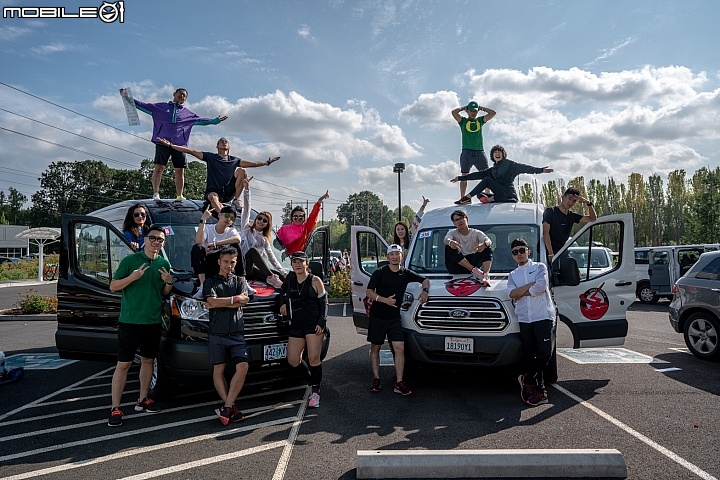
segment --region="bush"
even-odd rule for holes
[[[38,295],[36,290],[32,289],[27,289],[24,297],[19,293],[19,299],[17,303],[19,309],[25,314],[57,313],[57,297],[46,297]]]
[[[38,274],[38,269],[39,259],[33,259],[31,260],[23,260],[17,263],[7,262],[0,264],[0,280],[20,280],[37,278]],[[57,264],[59,261],[59,255],[57,254],[44,255],[44,264]]]
[[[346,269],[338,272],[331,276],[330,281],[330,285],[328,291],[330,298],[351,298],[351,293],[350,270]]]

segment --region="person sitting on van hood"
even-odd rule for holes
[[[449,231],[444,238],[445,250],[445,266],[449,273],[456,274],[469,273],[485,287],[489,286],[489,274],[493,259],[492,242],[480,229],[469,228],[467,213],[461,210],[457,210],[451,213],[451,219],[456,228]],[[482,266],[482,271],[477,267]]]
[[[329,198],[329,193],[328,191],[317,200],[310,214],[306,220],[305,210],[299,205],[293,208],[291,212],[291,223],[286,225],[281,226],[277,232],[277,236],[287,252],[289,256],[298,251],[304,250],[311,233],[315,227],[323,200]]]
[[[451,182],[481,179],[479,183],[467,194],[454,203],[458,205],[470,204],[472,197],[477,195],[481,203],[496,202],[518,202],[518,197],[514,186],[514,182],[517,176],[524,173],[530,174],[551,173],[553,169],[546,167],[535,167],[515,162],[507,158],[507,153],[502,145],[494,145],[491,150],[490,155],[494,165],[488,169],[452,178]],[[481,193],[487,188],[492,189],[492,194]]]

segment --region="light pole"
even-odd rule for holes
[[[400,174],[404,171],[405,167],[405,163],[396,163],[394,166],[393,172],[398,174],[398,221],[402,221],[401,210],[401,183]]]

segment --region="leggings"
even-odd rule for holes
[[[490,188],[494,195],[494,202],[519,202],[515,191],[504,186],[491,177],[484,177],[467,195],[470,197],[480,194],[485,188]]]
[[[204,274],[209,278],[218,274],[220,270],[218,260],[220,255],[219,251],[209,254],[206,253],[206,249],[201,245],[193,245],[191,252],[191,265],[195,275]],[[228,245],[233,247],[239,252],[239,256],[237,262],[234,273],[239,276],[245,276],[244,256],[241,253],[239,242],[238,244]]]
[[[249,249],[245,256],[245,267],[247,275],[247,278],[265,281],[269,276],[273,275],[268,261],[262,254],[258,248],[254,247]]]

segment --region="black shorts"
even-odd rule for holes
[[[404,341],[404,333],[402,327],[400,318],[389,320],[385,320],[370,316],[369,319],[367,341],[374,345],[380,345],[384,344],[386,336],[389,342],[399,342]]]
[[[460,157],[460,161],[461,173],[469,173],[472,166],[474,166],[478,171],[482,171],[488,168],[488,161],[484,151],[482,150],[476,150],[462,149]]]
[[[118,325],[118,362],[132,362],[138,349],[141,357],[151,359],[156,358],[158,353],[161,334],[161,324],[135,324],[120,322]]]
[[[232,201],[235,196],[235,185],[233,180],[223,187],[219,188],[207,189],[205,193],[205,200],[209,203],[209,196],[211,193],[215,193],[218,195],[220,203],[226,203]]]
[[[307,323],[295,325],[291,323],[289,330],[289,337],[296,338],[300,338],[304,339],[308,335],[315,335],[317,323],[312,325]]]
[[[227,363],[228,356],[232,359],[235,364],[244,363],[248,363],[247,346],[243,334],[218,335],[209,334],[207,342],[208,350],[208,358],[210,363],[214,365],[223,364]]]
[[[187,159],[185,153],[170,148],[170,147],[160,144],[155,144],[156,146],[154,164],[166,166],[170,158],[172,158],[174,168],[187,168]]]

